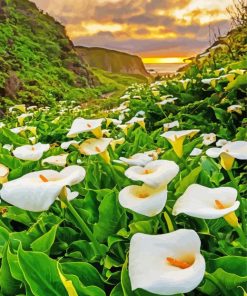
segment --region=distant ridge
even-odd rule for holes
[[[151,75],[147,72],[141,59],[139,56],[127,53],[109,49],[97,47],[93,47],[77,46],[76,49],[78,54],[82,61],[90,67],[95,68],[99,68],[109,72],[115,73],[128,74],[138,74],[147,77]]]

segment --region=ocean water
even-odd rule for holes
[[[174,73],[180,68],[186,64],[184,63],[166,63],[160,64],[162,63],[157,64],[158,63],[154,64],[144,64],[148,72],[151,72],[151,74],[170,74]]]

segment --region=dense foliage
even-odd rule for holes
[[[74,165],[85,168],[86,174],[83,182],[68,184],[73,192],[79,192],[78,196],[70,202],[65,198],[70,195],[62,190],[59,194],[59,199],[54,202],[47,211],[35,212],[23,209],[33,206],[37,210],[37,202],[43,196],[35,191],[36,195],[28,194],[27,188],[32,188],[32,184],[25,182],[16,187],[23,200],[19,198],[18,206],[14,205],[19,196],[13,196],[12,204],[1,200],[0,241],[1,275],[0,284],[2,295],[72,295],[150,296],[155,295],[140,288],[132,292],[128,264],[130,240],[136,233],[151,234],[155,235],[173,232],[178,229],[193,229],[198,233],[201,241],[201,252],[206,262],[206,271],[204,279],[196,289],[185,295],[230,295],[239,296],[246,295],[245,289],[247,280],[246,267],[246,179],[245,167],[246,151],[246,128],[245,110],[247,78],[246,29],[237,29],[221,40],[218,44],[199,56],[181,73],[175,78],[156,82],[150,85],[132,85],[122,98],[121,106],[112,110],[103,110],[96,115],[91,107],[81,108],[75,101],[61,102],[59,106],[25,110],[24,106],[17,106],[9,112],[0,125],[0,163],[3,167],[1,173],[2,190],[0,195],[3,199],[3,189],[12,183],[5,181],[17,180],[28,173],[37,171],[42,182],[50,182],[40,170],[50,169],[61,171],[61,166],[70,167]],[[152,151],[152,157],[171,161],[179,166],[179,172],[169,183],[167,189],[167,202],[160,212],[150,216],[143,215],[120,204],[120,193],[126,186],[143,184],[125,175],[128,167],[125,161],[119,162],[120,157],[128,158],[134,154]],[[227,224],[227,219],[210,217],[203,219],[186,214],[174,215],[174,205],[189,187],[195,183],[211,188],[226,187],[237,188],[239,205],[235,212],[238,218],[238,223]],[[73,120],[79,117],[96,118],[100,116],[109,118],[92,131],[100,138],[100,126],[109,130],[103,130],[104,136],[108,141],[107,150],[101,151],[101,146],[96,146],[92,153],[85,148],[85,141],[96,141],[91,132],[74,132],[70,130]],[[224,142],[222,149],[226,143],[241,141],[239,151],[234,154],[237,159],[229,166],[217,157],[213,158],[209,156],[208,149],[214,147],[216,139]],[[193,138],[183,136],[182,150],[177,151],[167,139],[161,136],[164,128],[174,131],[200,129],[193,134]],[[31,146],[20,155],[18,147],[40,142],[48,145],[37,160],[27,160],[34,155],[35,147]],[[65,156],[65,161],[46,160],[49,156]],[[69,130],[75,141],[68,146],[63,143],[70,140],[67,135]],[[30,202],[24,205],[25,194],[30,196]],[[194,148],[201,149],[198,153],[193,153]],[[89,131],[93,122],[86,124]],[[4,167],[9,173],[3,174]],[[225,154],[232,152],[225,149]],[[171,282],[177,277],[173,276]],[[139,197],[145,200],[145,196]]]

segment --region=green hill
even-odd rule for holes
[[[87,91],[83,88],[96,86],[99,82],[85,66],[78,57],[73,44],[66,35],[64,27],[50,16],[39,11],[35,4],[25,0],[0,0],[0,87],[1,105],[5,102],[21,102],[29,104],[36,103],[44,103],[53,102],[57,100],[71,98],[84,98]]]
[[[108,49],[96,47],[91,47],[91,48],[79,46],[76,49],[82,61],[89,65],[91,67],[98,68],[110,72],[114,73],[129,74],[133,74],[142,75],[146,77],[150,76],[146,70],[142,61],[140,57],[126,53]]]

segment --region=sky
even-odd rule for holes
[[[218,31],[218,27],[223,34],[226,33],[230,27],[228,14],[225,9],[232,4],[232,0],[32,0],[38,7],[51,15],[65,26],[68,35],[76,45],[81,45],[91,47],[95,46],[118,50],[135,54],[141,56],[146,63],[159,62],[180,62],[183,58],[192,56],[201,52],[209,46],[209,32]]]

